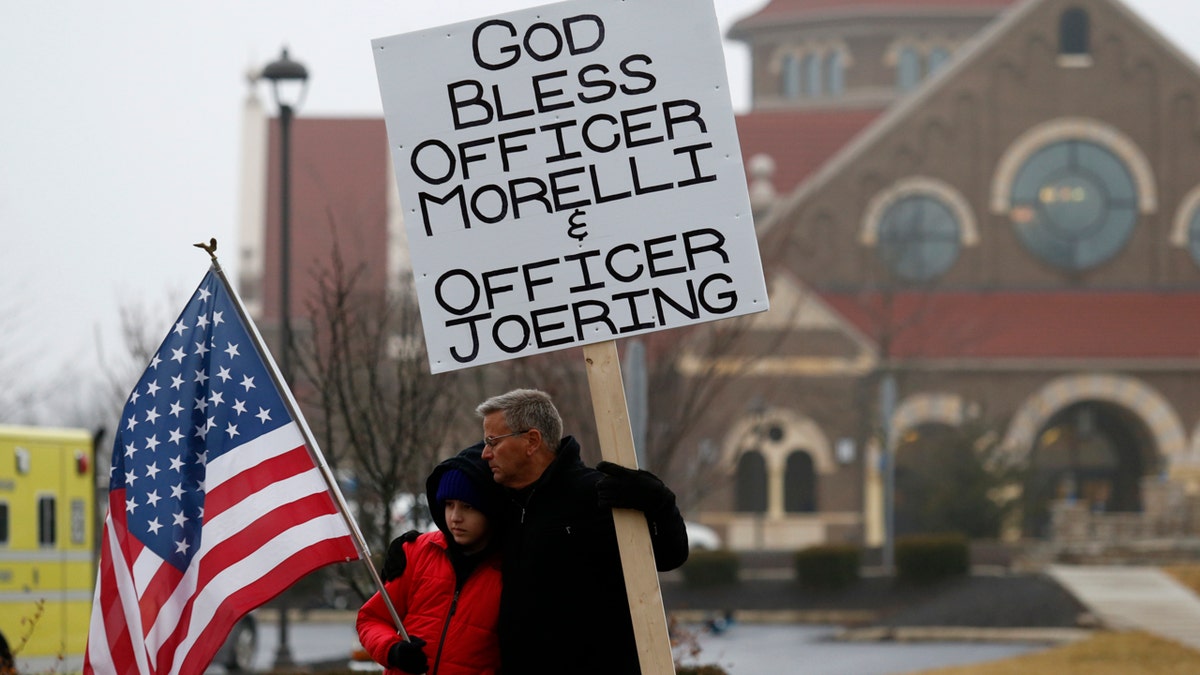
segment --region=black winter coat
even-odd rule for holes
[[[500,618],[501,661],[505,675],[633,675],[640,673],[637,652],[611,509],[599,507],[595,485],[604,475],[581,462],[579,444],[569,435],[559,445],[556,458],[536,483],[518,491],[508,491],[513,500],[508,506]],[[678,510],[673,504],[664,513],[646,514],[659,572],[682,566],[689,553],[685,526]]]

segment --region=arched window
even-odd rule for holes
[[[1060,55],[1089,55],[1089,15],[1081,8],[1072,8],[1063,12],[1060,18]]]
[[[950,60],[950,54],[949,50],[943,47],[935,47],[930,52],[928,62],[928,71],[931,76],[942,68]]]
[[[1187,241],[1188,243],[1188,249],[1195,263],[1200,267],[1200,207],[1194,210],[1189,222]]]
[[[787,99],[794,99],[799,97],[800,93],[800,84],[801,76],[800,65],[796,55],[791,53],[784,55],[781,71],[781,89],[783,97]]]
[[[1015,176],[1011,191],[1011,218],[1019,238],[1028,249],[1043,260],[1064,270],[1079,271],[1094,267],[1111,259],[1122,249],[1132,233],[1138,218],[1138,189],[1129,168],[1113,151],[1090,140],[1070,139],[1049,143],[1026,159]]]
[[[827,78],[827,85],[828,93],[832,95],[838,95],[842,93],[844,89],[844,69],[841,51],[833,50],[826,57],[825,66]]]
[[[735,493],[735,511],[749,513],[765,513],[767,509],[767,475],[765,461],[761,453],[757,451],[747,451],[739,458],[736,475]]]
[[[894,274],[906,280],[919,282],[932,280],[947,271],[958,258],[962,243],[961,226],[952,208],[935,195],[921,192],[914,192],[901,197],[887,207],[878,225],[878,253]]]
[[[897,65],[897,85],[900,91],[908,91],[916,87],[921,77],[921,59],[916,50],[910,47],[905,47],[900,50]]]
[[[799,450],[791,453],[787,459],[785,471],[785,484],[784,501],[785,511],[789,513],[808,513],[815,512],[817,507],[816,490],[816,473],[812,456],[807,451]]]
[[[809,53],[804,57],[803,62],[804,93],[807,96],[813,97],[818,96],[822,93],[822,62],[820,56],[814,53]]]

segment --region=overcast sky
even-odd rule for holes
[[[247,90],[244,73],[275,58],[284,44],[310,71],[311,83],[301,116],[382,116],[370,39],[545,4],[537,0],[368,1],[364,0],[208,0],[201,2],[58,0],[54,2],[0,1],[0,203],[0,349],[19,356],[25,377],[82,369],[96,356],[96,331],[115,343],[118,308],[131,304],[168,309],[170,321],[207,269],[207,259],[190,244],[217,236],[225,268],[235,274],[241,108]],[[1200,52],[1200,4],[1192,0],[1127,0],[1127,4],[1195,60]],[[727,42],[726,57],[735,108],[746,106],[748,63],[743,47]],[[714,0],[721,31],[766,4],[768,0]]]

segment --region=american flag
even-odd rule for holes
[[[301,433],[302,420],[292,419],[251,334],[257,331],[243,323],[223,276],[214,268],[206,275],[129,396],[115,438],[110,479],[109,507],[104,526],[100,563],[84,667],[85,673],[146,674],[203,673],[235,623],[246,613],[275,596],[304,575],[324,565],[359,558],[349,526],[341,516]]]

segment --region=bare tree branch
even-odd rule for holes
[[[296,333],[297,382],[293,385],[330,464],[338,475],[352,480],[353,490],[349,497],[356,503],[358,523],[373,550],[384,551],[401,526],[391,508],[405,496],[424,495],[424,480],[439,459],[453,449],[446,444],[454,425],[448,423],[465,406],[457,374],[430,374],[415,295],[409,288],[393,294],[368,289],[363,264],[348,264],[335,243],[328,266],[312,270],[319,289],[309,301],[307,330]]]

